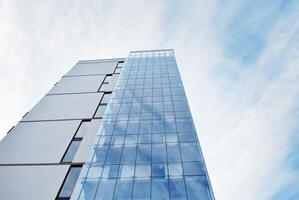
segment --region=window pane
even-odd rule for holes
[[[194,142],[190,142],[186,143],[181,143],[180,145],[181,149],[182,159],[184,161],[201,161],[201,157],[200,152],[198,146],[198,144]]]
[[[165,200],[169,199],[169,192],[168,183],[168,179],[158,178],[153,178],[152,181],[152,196],[151,194],[152,199],[159,200]]]
[[[206,200],[212,199],[209,190],[208,183],[205,177],[203,176],[190,176],[185,178],[186,182],[187,194],[189,199],[199,200],[204,199],[208,199]]]
[[[187,133],[179,133],[179,140],[182,142],[188,142],[197,141],[195,133],[191,132]]]
[[[177,111],[188,111],[188,109],[187,102],[185,101],[175,101],[173,102],[174,106],[174,110]]]
[[[115,123],[114,132],[113,130],[113,135],[120,135],[125,134],[126,130],[127,121],[118,121]]]
[[[166,133],[172,133],[177,131],[176,128],[176,124],[174,119],[165,119],[165,129]]]
[[[81,142],[82,141],[76,140],[72,140],[70,145],[67,150],[67,152],[66,152],[62,161],[63,162],[72,162],[73,159],[78,149]]]
[[[147,134],[143,135],[139,135],[139,143],[143,144],[147,144],[151,143],[151,135]]]
[[[180,162],[181,160],[180,150],[179,147],[178,143],[170,143],[168,144],[167,145],[167,152],[168,162]]]
[[[203,164],[200,162],[184,162],[183,164],[184,174],[187,175],[204,175],[204,173]]]
[[[127,133],[133,134],[137,134],[139,129],[139,121],[129,121],[127,127]]]
[[[152,123],[151,125],[151,120],[144,120],[146,121],[141,121],[140,124],[140,131],[138,131],[142,134],[143,133],[151,133],[151,129]]]
[[[153,163],[162,162],[167,162],[166,153],[166,145],[164,144],[153,144],[152,147],[152,161]]]
[[[153,134],[152,137],[152,143],[165,143],[165,134]]]
[[[146,200],[150,199],[150,179],[140,179],[142,180],[135,179],[133,193],[133,199],[140,200]]]
[[[123,144],[124,142],[124,136],[112,136],[111,143],[112,145]]]
[[[114,192],[115,182],[116,182],[115,179],[102,179],[100,182],[96,196],[95,200],[112,200]]]
[[[102,104],[108,104],[109,102],[110,96],[111,98],[111,93],[105,93],[102,98],[101,103]]]
[[[182,176],[183,174],[182,166],[181,163],[169,163],[168,165],[169,175],[172,176]]]
[[[93,179],[84,179],[86,180],[81,180],[81,182],[80,182],[82,186],[82,191],[79,198],[81,200],[85,200],[94,199],[94,198],[98,184],[98,181]],[[76,194],[75,192],[79,193],[77,191],[77,186],[75,190],[74,188],[74,194],[73,192],[72,196],[78,197],[76,196],[80,194]],[[75,197],[74,199],[76,199]]]
[[[133,185],[133,181],[131,180],[122,179],[118,179],[117,182],[116,186],[114,199],[128,200],[131,199]]]
[[[108,146],[100,147],[98,147],[98,146],[94,148],[95,154],[93,158],[93,162],[95,162],[99,164],[103,164],[105,160],[108,148]]]
[[[179,132],[194,132],[193,123],[191,119],[178,119],[176,120],[177,126],[178,133]]]
[[[76,183],[81,170],[81,167],[71,167],[68,173],[64,183],[63,184],[62,188],[58,196],[59,197],[70,197],[72,193]]]
[[[152,176],[155,177],[167,177],[168,173],[167,172],[167,165],[165,164],[152,164]]]
[[[126,135],[125,144],[137,144],[138,136],[139,135]]]
[[[136,155],[137,146],[135,145],[125,145],[123,149],[121,163],[127,164],[132,163],[136,162],[135,161]]]
[[[99,146],[109,145],[110,144],[111,136],[101,136],[98,143]]]
[[[186,193],[184,179],[182,178],[172,178],[168,180],[170,181],[169,182],[170,192],[171,199],[178,200],[186,200]],[[193,199],[191,198],[189,197],[189,199]]]
[[[104,114],[106,109],[106,105],[99,105],[98,109],[97,109],[95,117],[103,117]]]
[[[144,164],[137,164],[136,166],[135,177],[140,178],[150,177],[151,175],[151,165],[147,164],[148,165]]]
[[[178,138],[176,133],[168,133],[170,134],[166,134],[166,140],[168,143],[173,142],[171,143],[175,142],[178,142]]]
[[[91,121],[82,121],[82,122],[75,136],[77,138],[83,138],[87,130],[91,123]]]
[[[105,165],[103,170],[102,177],[103,178],[107,178],[105,179],[116,178],[118,176],[118,172],[119,166],[117,165]]]
[[[137,156],[137,161],[135,162],[142,163],[146,163],[151,162],[151,146],[149,145],[140,145],[142,144],[138,145]]]
[[[107,157],[105,163],[108,164],[117,164],[119,163],[122,149],[122,146],[110,146],[108,150]]]
[[[87,178],[99,178],[101,177],[102,169],[103,171],[103,166],[95,164],[94,164],[90,166],[89,165],[88,175],[87,173]]]
[[[130,178],[134,176],[134,171],[135,165],[121,165],[120,168],[120,172],[119,177],[124,178]]]

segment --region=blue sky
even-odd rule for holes
[[[78,60],[113,57],[126,57],[131,50],[166,48],[174,48],[188,98],[203,150],[216,198],[226,200],[238,199],[247,200],[274,200],[283,199],[290,200],[299,198],[299,140],[298,136],[299,126],[298,122],[299,114],[299,3],[295,1],[251,1],[247,0],[233,1],[226,0],[218,1],[189,0],[185,1],[92,1],[22,1],[2,0],[0,4],[0,71],[2,75],[0,87],[1,92],[0,111],[0,139],[4,136],[9,129],[18,122],[21,118]]]

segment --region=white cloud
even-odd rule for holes
[[[174,48],[184,83],[207,163],[216,198],[225,200],[238,199],[271,199],[279,192],[295,183],[294,177],[298,178],[298,169],[294,169],[286,161],[291,150],[290,140],[297,125],[294,110],[298,108],[299,79],[298,60],[299,43],[298,38],[298,6],[294,5],[287,13],[273,13],[278,15],[266,35],[261,53],[252,62],[244,64],[238,56],[238,50],[244,52],[245,47],[235,38],[238,45],[235,56],[227,56],[227,47],[230,43],[226,36],[230,33],[232,21],[236,21],[238,14],[249,2],[243,1],[225,3],[214,1],[188,1],[183,4],[159,1],[101,1],[66,1],[62,3],[57,1],[25,2],[3,1],[0,5],[0,71],[2,75],[0,88],[1,92],[0,132],[2,136],[37,102],[68,69],[80,59],[86,59],[127,56],[129,50],[164,48]],[[248,12],[248,19],[245,27],[258,33],[263,27],[255,25],[254,20],[264,20],[271,11],[259,12],[260,6],[253,9],[256,16],[252,18]],[[242,19],[237,19],[238,23],[242,23]]]

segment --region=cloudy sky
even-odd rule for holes
[[[126,57],[130,50],[173,48],[175,52],[194,119],[198,132],[216,198],[220,200],[290,200],[299,198],[299,48],[299,1],[222,0],[150,1],[116,1],[112,0],[102,1],[89,0],[79,1],[74,0],[56,1],[23,1],[1,0],[0,5],[0,71],[1,75],[0,94],[0,138],[4,137],[7,131],[20,120],[23,115],[35,105],[38,101],[78,60],[114,57]]]

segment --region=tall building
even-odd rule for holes
[[[40,101],[7,135],[0,143],[0,199],[12,200],[29,199],[86,200],[95,199],[99,200],[120,199],[174,199],[178,200],[189,199],[212,200],[214,198],[198,139],[175,58],[173,50],[153,50],[151,51],[132,51],[126,59],[110,59],[79,61]]]

